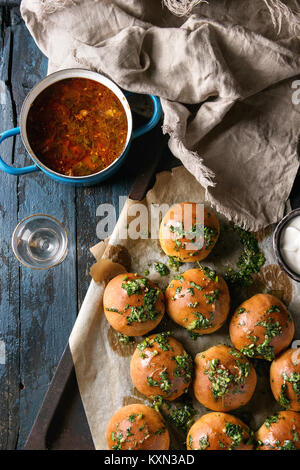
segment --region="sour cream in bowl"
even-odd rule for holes
[[[273,238],[273,245],[277,260],[278,263],[283,270],[293,279],[298,282],[300,282],[300,209],[296,209],[292,211],[280,221],[275,230]]]

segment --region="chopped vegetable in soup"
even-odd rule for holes
[[[106,168],[121,154],[126,142],[128,127],[126,113],[118,97],[107,87],[93,80],[82,78],[70,78],[56,82],[43,91],[34,101],[29,111],[27,119],[27,134],[32,149],[40,161],[49,168],[61,174],[69,176],[84,176],[96,173]]]

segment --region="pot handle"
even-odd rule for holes
[[[147,95],[152,99],[154,106],[153,114],[151,118],[147,123],[136,129],[132,131],[132,139],[134,139],[148,132],[157,125],[161,118],[162,113],[162,109],[161,105],[160,100],[159,98],[153,95]],[[126,92],[125,95],[128,96],[134,94],[130,92]]]
[[[7,173],[17,176],[22,175],[33,172],[38,171],[39,169],[36,165],[32,165],[27,167],[21,168],[15,168],[5,163],[0,156],[0,169]],[[18,127],[11,129],[4,132],[0,135],[0,144],[5,140],[10,137],[20,134],[20,129],[21,128]]]

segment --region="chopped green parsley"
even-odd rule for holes
[[[245,312],[245,308],[242,307],[237,310],[237,314],[239,315]]]
[[[284,382],[287,382],[291,384],[294,392],[296,395],[299,402],[300,402],[300,373],[292,372],[289,377],[285,372],[282,375]]]
[[[265,420],[265,426],[268,428],[270,428],[273,423],[277,423],[279,418],[277,414],[274,415],[269,417]]]
[[[204,297],[207,299],[206,304],[208,305],[213,304],[218,300],[220,293],[220,289],[217,289],[208,294],[204,294]]]
[[[232,441],[231,446],[230,444],[229,450],[233,450],[239,446],[243,441],[243,431],[241,426],[239,425],[233,424],[235,423],[226,422],[224,431],[225,433]]]
[[[211,382],[211,388],[212,394],[216,402],[220,397],[222,397],[229,392],[229,387],[232,382],[234,382],[235,376],[231,374],[229,370],[225,368],[220,365],[220,359],[214,359],[209,362],[209,367],[205,370],[205,374],[209,376],[208,377]]]
[[[209,328],[213,326],[214,315],[212,311],[209,318],[204,317],[202,313],[198,312],[193,312],[195,319],[188,325],[186,327],[189,331],[194,330],[208,329]]]
[[[272,361],[275,356],[274,351],[274,347],[270,343],[273,338],[278,335],[282,334],[282,329],[279,322],[271,318],[267,318],[269,319],[258,322],[255,326],[261,326],[266,329],[265,338],[263,342],[257,345],[258,338],[255,336],[252,337],[248,335],[249,338],[252,338],[253,342],[241,349],[242,353],[250,358],[254,358],[258,355],[264,357],[262,358],[268,361]]]
[[[199,450],[204,450],[209,447],[209,440],[208,435],[204,435],[206,436],[201,437],[199,441]]]
[[[230,267],[227,271],[226,278],[231,284],[235,284],[244,287],[251,285],[253,281],[253,274],[258,273],[265,262],[265,258],[259,248],[258,243],[254,235],[244,230],[236,225],[226,228],[229,230],[233,230],[239,235],[241,244],[243,249],[241,254],[237,263],[237,271]]]
[[[121,315],[123,314],[123,312],[115,308],[106,308],[107,311],[109,311],[117,313]]]
[[[245,384],[245,379],[249,376],[251,369],[250,363],[246,362],[242,362],[238,359],[235,360],[237,373],[232,373],[226,368],[221,364],[219,359],[214,359],[209,362],[209,367],[205,371],[205,373],[208,377],[211,383],[211,388],[212,394],[216,402],[220,397],[225,396],[229,391],[230,385],[235,385],[239,386]],[[235,355],[235,350],[231,350],[230,353]]]
[[[276,305],[272,305],[267,311],[267,313],[280,312],[280,307]]]
[[[176,362],[177,366],[174,370],[174,376],[179,377],[183,377],[185,383],[189,383],[192,377],[193,366],[193,362],[191,357],[189,354],[185,353],[182,355],[174,356],[174,358],[173,358]]]
[[[156,320],[159,313],[156,309],[156,303],[161,292],[159,288],[150,286],[148,279],[144,278],[129,279],[126,275],[122,284],[122,288],[125,289],[129,297],[135,294],[138,295],[143,295],[143,305],[139,306],[133,306],[128,304],[125,308],[125,310],[129,310],[131,312],[126,316],[128,326],[129,325],[134,322],[145,322],[149,320]]]
[[[204,272],[205,277],[216,282],[218,282],[218,277],[215,271],[207,267],[199,265],[201,266],[199,266]]]
[[[292,372],[289,377],[285,372],[282,375],[283,380],[283,384],[281,386],[280,394],[278,399],[280,404],[283,408],[288,409],[290,408],[290,400],[287,395],[287,383],[290,383],[294,392],[296,395],[298,402],[300,402],[300,373]]]
[[[170,274],[170,270],[164,263],[160,262],[155,262],[154,265],[155,270],[159,273],[161,277],[166,276]]]
[[[117,334],[119,342],[126,345],[133,343],[135,341],[134,337],[131,337],[127,335],[120,333]]]
[[[167,370],[163,370],[163,371],[159,373],[160,378],[160,382],[159,382],[155,380],[150,376],[147,377],[147,382],[149,386],[159,387],[163,392],[167,392],[167,396],[170,396],[172,393],[171,389],[172,387],[172,383],[169,379],[168,373]]]
[[[199,285],[192,281],[190,281],[190,285],[194,288],[196,288],[196,289],[201,291],[205,288],[204,287]]]
[[[173,425],[184,432],[187,432],[192,425],[195,417],[196,411],[193,407],[191,402],[187,401],[186,403],[176,403],[175,408],[172,409],[168,415],[168,421]],[[191,449],[193,444],[189,442]]]
[[[179,269],[179,267],[181,267],[183,263],[180,259],[179,257],[171,256],[169,256],[169,267],[175,271],[178,271]]]

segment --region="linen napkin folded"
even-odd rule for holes
[[[169,146],[172,152],[206,189],[206,199],[220,212],[230,219],[248,229],[255,230],[277,221],[282,216],[298,167],[297,146],[300,124],[300,106],[295,98],[295,90],[292,86],[300,72],[300,38],[283,24],[280,34],[275,31],[266,4],[260,0],[212,0],[195,8],[191,17],[178,18],[162,5],[160,0],[29,0],[23,0],[21,6],[22,15],[37,44],[49,59],[49,71],[71,67],[89,68],[107,75],[121,87],[137,93],[150,93],[160,96],[164,113],[163,131],[170,135]],[[192,197],[187,187],[187,199]]]

